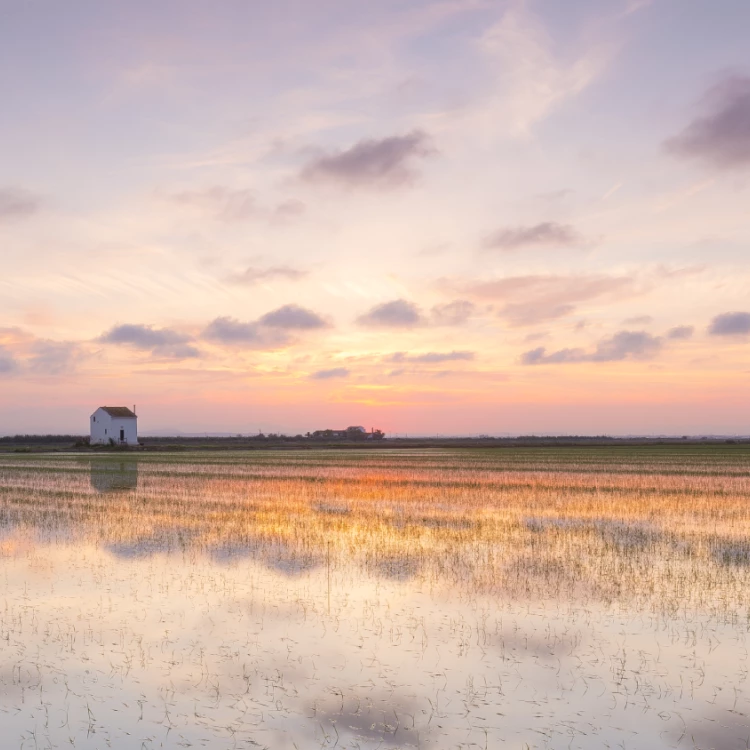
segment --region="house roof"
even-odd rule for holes
[[[101,409],[108,413],[111,417],[124,418],[136,418],[137,416],[130,408],[126,407],[120,407],[102,406]]]

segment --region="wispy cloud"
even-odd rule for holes
[[[228,275],[225,280],[229,283],[240,285],[252,286],[263,282],[280,280],[287,281],[298,281],[308,276],[308,272],[297,269],[287,266],[278,266],[266,268],[259,268],[254,266],[250,266],[241,272]]]
[[[478,299],[502,303],[498,314],[514,326],[532,325],[572,314],[580,304],[597,300],[612,299],[635,294],[638,288],[635,278],[627,276],[581,275],[577,276],[529,275],[486,281],[454,282],[443,282],[443,285]]]
[[[655,0],[628,0],[625,11],[624,11],[623,15],[627,16],[636,13],[649,7],[654,4]]]
[[[750,166],[750,77],[735,75],[727,78],[710,89],[704,99],[705,113],[691,122],[682,133],[666,141],[665,146],[667,151],[677,156],[700,159],[722,169],[746,168]]]
[[[26,218],[36,213],[41,209],[42,203],[41,198],[35,194],[23,189],[14,187],[0,188],[0,221]]]
[[[410,354],[403,352],[397,352],[386,357],[384,361],[391,363],[408,363],[429,364],[442,363],[452,361],[474,361],[476,354],[470,351],[452,351],[450,352],[429,352],[421,354]]]
[[[719,336],[745,335],[750,334],[750,313],[746,312],[731,312],[722,314],[713,318],[708,331],[710,335]]]
[[[259,210],[254,192],[248,189],[231,189],[221,186],[215,186],[201,190],[184,191],[170,195],[171,200],[178,204],[199,209],[204,212],[219,220],[228,222],[245,220],[257,216]]]
[[[253,219],[274,220],[286,220],[298,217],[305,212],[305,204],[297,200],[286,200],[274,205],[261,204],[252,189],[237,189],[219,185],[215,185],[209,188],[182,191],[169,195],[169,199],[175,204],[193,209],[215,220],[228,223],[239,222]]]
[[[346,368],[340,367],[339,368],[335,368],[319,370],[313,373],[309,377],[310,380],[326,380],[340,378],[347,378],[350,374],[350,370]]]
[[[357,322],[361,325],[369,327],[398,328],[409,328],[422,324],[424,320],[419,308],[413,303],[404,299],[398,299],[375,306],[366,313],[358,318]]]
[[[557,364],[591,362],[596,363],[621,361],[628,359],[649,359],[659,353],[663,346],[663,340],[644,331],[631,331],[623,330],[599,342],[593,352],[588,352],[580,348],[568,348],[548,353],[545,347],[541,347],[525,352],[520,359],[523,365]]]
[[[468,300],[455,300],[448,303],[439,304],[432,307],[431,312],[431,321],[433,325],[440,326],[460,326],[467,322],[475,311],[476,306]]]
[[[481,39],[480,48],[495,70],[499,71],[496,99],[491,108],[495,121],[505,121],[514,135],[527,135],[534,124],[543,119],[567,100],[579,94],[594,82],[604,69],[611,55],[610,51],[602,45],[591,46],[574,56],[566,58],[555,52],[556,44],[538,17],[533,14],[525,3],[517,3],[507,10],[499,21],[485,32]]]
[[[554,247],[579,247],[586,244],[585,240],[572,226],[553,222],[544,222],[530,226],[508,227],[498,230],[484,239],[481,246],[486,250],[497,250],[507,252],[521,250],[527,248]]]
[[[356,187],[385,188],[401,187],[412,183],[418,174],[414,163],[436,153],[426,134],[420,131],[415,131],[406,135],[364,140],[345,150],[333,152],[316,157],[303,167],[301,176],[304,181],[327,183],[349,188]]]

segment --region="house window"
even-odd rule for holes
[[[105,436],[107,433],[107,428],[105,428]]]

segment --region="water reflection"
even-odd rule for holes
[[[100,493],[137,489],[138,485],[139,470],[137,461],[92,461],[90,467],[90,479],[92,488]]]
[[[136,748],[180,747],[368,750],[525,747],[532,748],[745,748],[750,731],[747,714],[750,482],[737,464],[686,474],[675,478],[659,457],[638,463],[630,473],[577,472],[560,457],[557,476],[507,474],[500,464],[507,452],[475,460],[447,453],[427,468],[423,455],[401,453],[387,465],[353,468],[335,454],[304,455],[304,472],[287,453],[258,456],[198,454],[191,457],[0,457],[0,712],[4,735],[17,747]]]
[[[0,666],[4,732],[18,739],[16,748],[61,747],[131,749],[135,730],[139,748],[191,746],[228,750],[244,747],[270,747],[281,750],[419,748],[423,750],[517,747],[592,750],[608,747],[645,748],[744,748],[748,732],[743,683],[748,667],[746,628],[705,616],[654,618],[626,608],[481,596],[467,598],[433,592],[415,580],[398,582],[345,569],[314,569],[293,578],[241,558],[232,567],[220,566],[205,556],[115,556],[91,546],[41,545],[0,560],[0,594],[7,603],[0,620],[3,635]]]

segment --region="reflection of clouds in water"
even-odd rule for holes
[[[586,750],[620,746],[658,750],[678,746],[684,729],[700,748],[743,748],[747,720],[733,711],[734,692],[713,687],[737,684],[746,666],[743,627],[706,618],[655,620],[618,608],[577,608],[561,600],[545,603],[489,597],[435,596],[425,589],[341,571],[334,577],[331,607],[327,606],[327,578],[324,569],[291,578],[239,557],[231,567],[199,557],[109,557],[92,548],[52,546],[3,568],[27,584],[38,606],[8,598],[6,660],[9,668],[0,668],[5,730],[17,736],[44,722],[46,713],[68,717],[67,724],[48,722],[49,745],[60,746],[71,736],[83,747],[90,731],[102,746],[130,750],[134,725],[147,746],[193,745],[220,750],[257,745],[281,750],[421,748],[570,747]],[[55,566],[55,587],[32,574],[40,565]],[[7,576],[0,576],[0,597],[10,592]],[[44,702],[28,699],[43,688]]]
[[[191,536],[191,531],[185,530],[178,532],[123,542],[110,542],[103,545],[103,549],[118,558],[127,559],[145,558],[159,554],[170,554],[189,548],[198,549],[216,564],[232,566],[245,561],[251,561],[271,571],[290,578],[298,577],[326,566],[327,562],[326,552],[283,541],[254,540],[214,543],[201,543]],[[391,581],[409,582],[418,577],[423,569],[422,558],[413,554],[378,554],[370,552],[364,559],[363,567],[368,574]],[[338,562],[334,560],[334,567],[339,566]]]
[[[217,564],[230,566],[246,561],[252,561],[273,572],[293,578],[315,570],[326,564],[326,555],[290,544],[257,540],[250,540],[243,542],[200,543],[195,537],[195,532],[187,528],[169,533],[122,542],[108,542],[101,547],[118,559],[142,559],[161,554],[172,555],[177,552],[192,549],[199,550]]]
[[[319,568],[326,563],[325,555],[308,549],[282,542],[269,542],[247,541],[248,542],[226,543],[210,546],[205,550],[211,559],[217,562],[226,564],[238,562],[244,559],[250,559],[262,565],[268,569],[289,577],[295,577]]]
[[[420,558],[415,555],[389,555],[374,556],[367,561],[366,567],[369,572],[379,577],[393,581],[401,581],[405,582],[416,578],[419,574],[422,568],[422,564]]]
[[[711,555],[718,564],[727,566],[740,567],[746,567],[750,566],[750,540],[744,539],[734,539],[718,538],[710,541]]]
[[[102,546],[104,549],[117,558],[126,559],[137,559],[146,558],[167,551],[168,547],[162,542],[160,543],[153,539],[147,539],[129,542],[117,543],[108,543]]]
[[[138,485],[139,466],[137,461],[108,461],[92,461],[90,467],[90,477],[92,489],[100,493],[136,489]]]
[[[377,691],[370,691],[365,702],[346,700],[342,697],[339,706],[337,696],[326,698],[307,707],[308,716],[314,714],[321,718],[320,730],[315,736],[323,743],[327,737],[338,735],[346,747],[360,747],[363,742],[369,747],[418,747],[430,737],[429,726],[418,731],[415,727],[415,716],[420,713],[421,707],[419,701],[396,695]],[[349,746],[350,742],[357,743]]]
[[[750,744],[750,725],[745,717],[741,714],[734,712],[710,710],[705,712],[702,716],[696,717],[695,723],[691,724],[689,733],[691,746],[700,750],[746,750]],[[674,746],[678,746],[680,742],[685,740],[680,731],[672,730],[669,738]]]
[[[623,552],[634,551],[646,551],[658,545],[667,545],[672,551],[690,554],[691,550],[690,544],[673,534],[665,531],[648,522],[640,521],[629,522],[606,518],[536,517],[529,517],[524,520],[527,531],[540,534],[547,532],[580,533],[593,533],[606,543]]]

